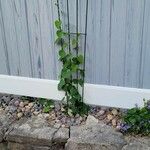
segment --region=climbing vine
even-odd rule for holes
[[[56,40],[56,44],[59,45],[60,49],[59,50],[59,61],[63,62],[62,63],[62,68],[59,78],[60,76],[60,81],[58,85],[58,89],[65,92],[65,96],[62,100],[66,100],[66,107],[65,105],[66,111],[67,113],[78,114],[82,115],[87,113],[88,111],[88,106],[83,102],[83,98],[79,91],[80,88],[79,87],[83,88],[84,84],[84,80],[85,72],[83,68],[82,67],[84,63],[84,57],[81,52],[80,54],[79,51],[79,45],[80,33],[74,33],[76,34],[76,38],[72,38],[69,30],[68,32],[63,31],[62,26],[62,22],[60,18],[60,15],[58,15],[58,20],[55,21],[56,33],[57,37]],[[58,13],[59,11],[59,7],[57,3],[58,9]]]

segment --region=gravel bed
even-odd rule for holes
[[[117,128],[120,126],[122,113],[126,111],[118,108],[113,108],[97,106],[90,106],[90,109],[89,114],[87,115],[81,116],[77,114],[76,116],[70,115],[70,116],[65,114],[65,110],[63,105],[61,102],[55,101],[54,102],[54,106],[49,113],[46,114],[46,119],[50,125],[58,127],[60,126],[63,127],[78,126],[85,123],[86,120],[88,115],[89,115],[91,115],[98,119],[99,121],[111,126],[115,127],[113,128]],[[38,98],[27,97],[23,97],[14,95],[0,94],[0,110],[5,110],[6,114],[12,119],[14,120],[18,120],[22,118],[23,117],[27,117],[36,116],[42,113],[44,113],[43,110],[43,106],[38,102]]]

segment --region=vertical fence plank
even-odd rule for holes
[[[3,18],[4,27],[6,40],[6,46],[7,46],[9,62],[10,70],[11,75],[20,75],[20,63],[18,47],[16,33],[15,23],[14,19],[13,6],[13,1],[11,0],[4,0],[6,1],[1,1],[1,9],[2,9],[1,11]]]
[[[20,75],[23,76],[27,76],[31,77],[32,75],[32,67],[30,53],[30,49],[28,36],[27,25],[26,14],[25,9],[25,5],[24,0],[12,0],[13,4],[12,3],[13,7],[14,21],[14,23],[16,32],[17,46],[19,53],[19,58],[16,57],[15,59],[20,59]]]
[[[28,25],[29,31],[29,37],[31,49],[31,55],[33,67],[32,66],[33,72],[33,76],[36,77],[43,78],[44,76],[44,69],[43,58],[42,49],[41,34],[41,30],[39,10],[39,5],[38,0],[26,0],[27,12]]]
[[[150,78],[149,80],[150,72],[150,10],[149,12],[150,8],[149,10],[150,6],[150,2],[149,0],[145,0],[145,11],[144,22],[143,37],[143,41],[142,50],[144,51],[143,56],[143,63],[141,71],[141,73],[142,87],[145,88],[150,88]]]
[[[1,61],[0,66],[0,74],[10,74],[9,68],[9,64],[8,55],[6,44],[5,34],[3,20],[1,10],[1,0],[0,2],[0,63]]]
[[[50,15],[51,13],[52,15],[52,11],[51,7],[52,7],[51,1],[43,0],[39,0],[39,4],[40,26],[41,37],[42,49],[43,58],[44,68],[44,78],[50,79],[54,79],[56,75],[55,61],[54,56],[55,55],[54,48],[54,37],[52,33],[54,30],[54,23]]]
[[[110,18],[110,1],[101,0],[97,0],[94,4],[92,0],[90,0],[89,6],[88,23],[87,42],[87,55],[86,68],[87,78],[86,76],[87,81],[93,83],[108,84],[109,63],[109,38]]]
[[[112,85],[123,86],[124,82],[124,64],[125,46],[125,30],[126,12],[126,2],[128,1],[120,0],[112,0],[111,3],[111,24],[110,31],[111,29],[110,38],[110,59],[110,84]]]
[[[134,87],[139,87],[140,74],[141,58],[141,47],[142,35],[143,21],[144,5],[144,1],[138,0],[133,0],[131,1],[127,1],[127,8],[126,33],[126,47],[125,66],[125,86]]]

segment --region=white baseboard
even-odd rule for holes
[[[131,108],[135,106],[136,103],[140,106],[144,105],[143,104],[143,98],[150,99],[150,90],[148,89],[143,89],[131,88],[123,87],[111,86],[103,85],[89,84],[85,84],[85,102],[89,104],[106,106],[124,108]],[[19,95],[48,98],[57,100],[61,100],[64,95],[64,93],[57,90],[57,87],[58,81],[54,80],[50,80],[33,78],[22,77],[14,76],[0,75],[0,93],[14,94]]]

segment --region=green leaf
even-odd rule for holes
[[[74,39],[73,38],[72,43],[73,48],[76,48],[77,46],[77,41],[78,40]]]
[[[67,69],[63,70],[61,75],[63,79],[64,78],[70,78],[72,73],[69,69],[65,70]]]
[[[42,105],[44,105],[46,101],[45,99],[41,98],[37,100],[39,101],[38,102]]]
[[[57,38],[55,41],[56,44],[61,46],[62,45],[64,44],[64,39],[62,38]]]
[[[79,62],[77,57],[73,57],[72,60],[74,64],[79,65],[81,63]]]
[[[74,96],[78,95],[78,91],[73,85],[70,90],[70,94],[73,96]]]
[[[81,86],[83,86],[84,83],[82,79],[79,79],[78,82],[80,85]]]
[[[59,55],[61,59],[65,57],[66,55],[66,53],[63,49],[59,51]]]
[[[60,30],[59,29],[56,33],[58,38],[62,38],[63,34],[64,33]]]
[[[47,100],[46,105],[48,106],[52,106],[53,105],[53,101],[51,100]]]
[[[81,65],[82,64],[83,64],[84,59],[82,55],[79,55],[77,58]]]
[[[64,42],[63,45],[64,50],[68,45],[68,44]]]
[[[65,83],[64,79],[61,79],[58,85],[58,90],[62,90],[65,84]]]
[[[72,71],[75,72],[78,70],[78,65],[74,64],[72,64],[71,67]]]
[[[81,76],[84,77],[84,70],[83,69],[79,69],[80,73]]]
[[[69,116],[73,116],[72,111],[71,109],[68,109],[68,114]]]
[[[78,79],[74,79],[71,81],[75,84],[78,84]]]
[[[80,84],[80,86],[83,86],[83,80],[81,79],[74,79],[71,81],[75,84]]]
[[[50,110],[51,109],[50,106],[45,106],[43,110],[45,112],[43,113],[48,113]]]
[[[62,28],[61,27],[62,22],[58,20],[56,20],[55,23],[56,28],[58,29]]]

